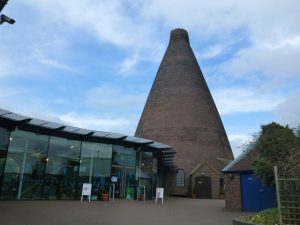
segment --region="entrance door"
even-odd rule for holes
[[[135,168],[131,168],[127,167],[125,169],[125,191],[126,199],[134,199],[135,182]]]
[[[115,182],[115,197],[117,198],[121,198],[134,199],[134,195],[135,177],[135,168],[133,167],[113,166],[112,167],[112,176],[118,177],[117,178],[117,182]]]
[[[195,177],[195,190],[196,198],[207,199],[213,198],[212,197],[212,189],[211,178],[206,176],[197,176],[199,177]]]

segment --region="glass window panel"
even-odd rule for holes
[[[46,156],[48,144],[48,136],[43,135],[39,135],[34,133],[17,130],[11,133],[10,142],[7,155],[7,159],[5,165],[3,184],[1,196],[5,198],[16,199],[36,199],[41,198],[42,189],[42,185],[44,177],[45,168],[46,160]]]
[[[7,129],[0,127],[0,150],[6,151],[8,146],[9,135],[9,131],[8,133]]]
[[[100,196],[100,190],[108,189],[110,181],[111,167],[112,149],[112,145],[99,143],[83,142],[82,145],[80,165],[79,173],[81,185],[85,182],[92,183],[92,195],[96,198]]]
[[[44,196],[48,199],[75,199],[79,198],[81,191],[78,185],[79,161],[81,142],[79,141],[56,137],[50,137],[49,149],[45,181],[45,192]]]
[[[51,137],[50,140],[49,151],[49,155],[57,157],[61,157],[71,159],[79,159],[80,151],[80,141],[72,140],[67,139],[58,137]]]
[[[180,169],[179,168],[176,172],[176,186],[180,187],[184,187],[184,170]]]
[[[113,158],[112,156],[113,165],[118,165],[135,167],[136,151],[132,148],[127,148],[123,146],[115,145],[113,145]]]
[[[139,177],[139,185],[145,185],[146,193],[146,198],[148,199],[152,199],[153,195],[153,153],[151,152],[140,152],[140,160],[139,173],[138,171]]]
[[[6,159],[7,153],[8,144],[9,140],[9,131],[7,129],[0,127],[0,194],[1,192],[2,182]]]

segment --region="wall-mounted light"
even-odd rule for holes
[[[230,179],[234,179],[234,174],[230,173],[229,176]]]

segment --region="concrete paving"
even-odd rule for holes
[[[198,199],[176,198],[168,198],[163,205],[154,203],[154,201],[145,201],[147,202],[128,200],[123,200],[119,199],[112,202],[95,201],[91,202],[69,201],[0,201],[0,225],[232,225],[232,219],[245,214],[238,212],[230,212],[225,210],[225,204],[224,200],[210,200]]]

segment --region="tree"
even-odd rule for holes
[[[285,125],[285,127],[273,122],[267,125],[262,125],[260,134],[256,142],[255,148],[257,148],[258,155],[254,162],[254,167],[256,175],[266,184],[270,186],[274,186],[274,172],[273,167],[276,165],[282,177],[283,176],[295,176],[297,172],[297,168],[300,164],[300,149],[299,145],[300,141],[299,133],[299,129],[296,130],[297,132]]]

